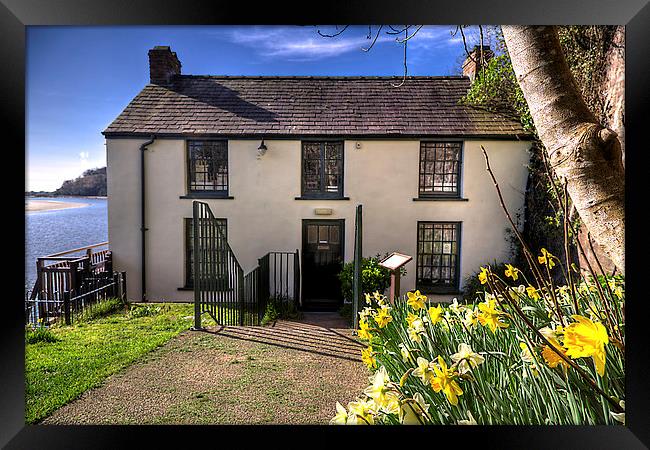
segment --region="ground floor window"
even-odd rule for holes
[[[185,238],[185,287],[193,287],[194,273],[194,259],[193,254],[194,250],[193,241],[193,218],[184,218]],[[221,233],[224,239],[227,241],[227,219],[223,218],[216,219]]]
[[[458,291],[459,285],[460,222],[428,222],[420,221],[418,225],[417,235],[416,288],[422,292],[431,293],[445,293]]]

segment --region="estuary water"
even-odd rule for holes
[[[36,278],[36,258],[42,256],[106,241],[108,240],[107,227],[107,200],[103,198],[63,197],[50,198],[30,197],[29,200],[37,200],[73,203],[82,203],[89,206],[54,210],[30,211],[25,213],[26,224],[25,249],[25,289],[32,289]]]

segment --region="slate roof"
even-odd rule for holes
[[[435,77],[409,77],[401,87],[392,86],[401,82],[401,77],[260,77],[177,75],[169,86],[147,84],[103,133],[106,137],[151,135],[188,136],[204,135],[285,137],[296,136],[319,136],[464,137],[529,138],[518,122],[502,115],[457,103],[471,86],[468,77],[453,76]]]

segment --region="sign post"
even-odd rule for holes
[[[400,271],[402,266],[403,266],[412,260],[412,256],[407,255],[396,252],[394,252],[378,263],[379,265],[390,270],[391,274],[390,294],[389,298],[392,305],[397,297],[398,299],[400,295]]]

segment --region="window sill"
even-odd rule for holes
[[[316,197],[306,196],[302,196],[300,197],[296,197],[293,199],[298,200],[318,200],[333,201],[346,200],[350,200],[350,198],[348,197]]]
[[[461,295],[464,293],[456,288],[446,288],[424,287],[426,288],[421,288],[417,289],[422,293],[420,294],[429,295]]]
[[[234,197],[226,194],[210,193],[191,193],[178,197],[181,199],[234,199]]]
[[[455,197],[446,197],[442,196],[438,197],[433,196],[431,197],[418,197],[411,199],[414,201],[469,201],[469,199],[467,198]]]

